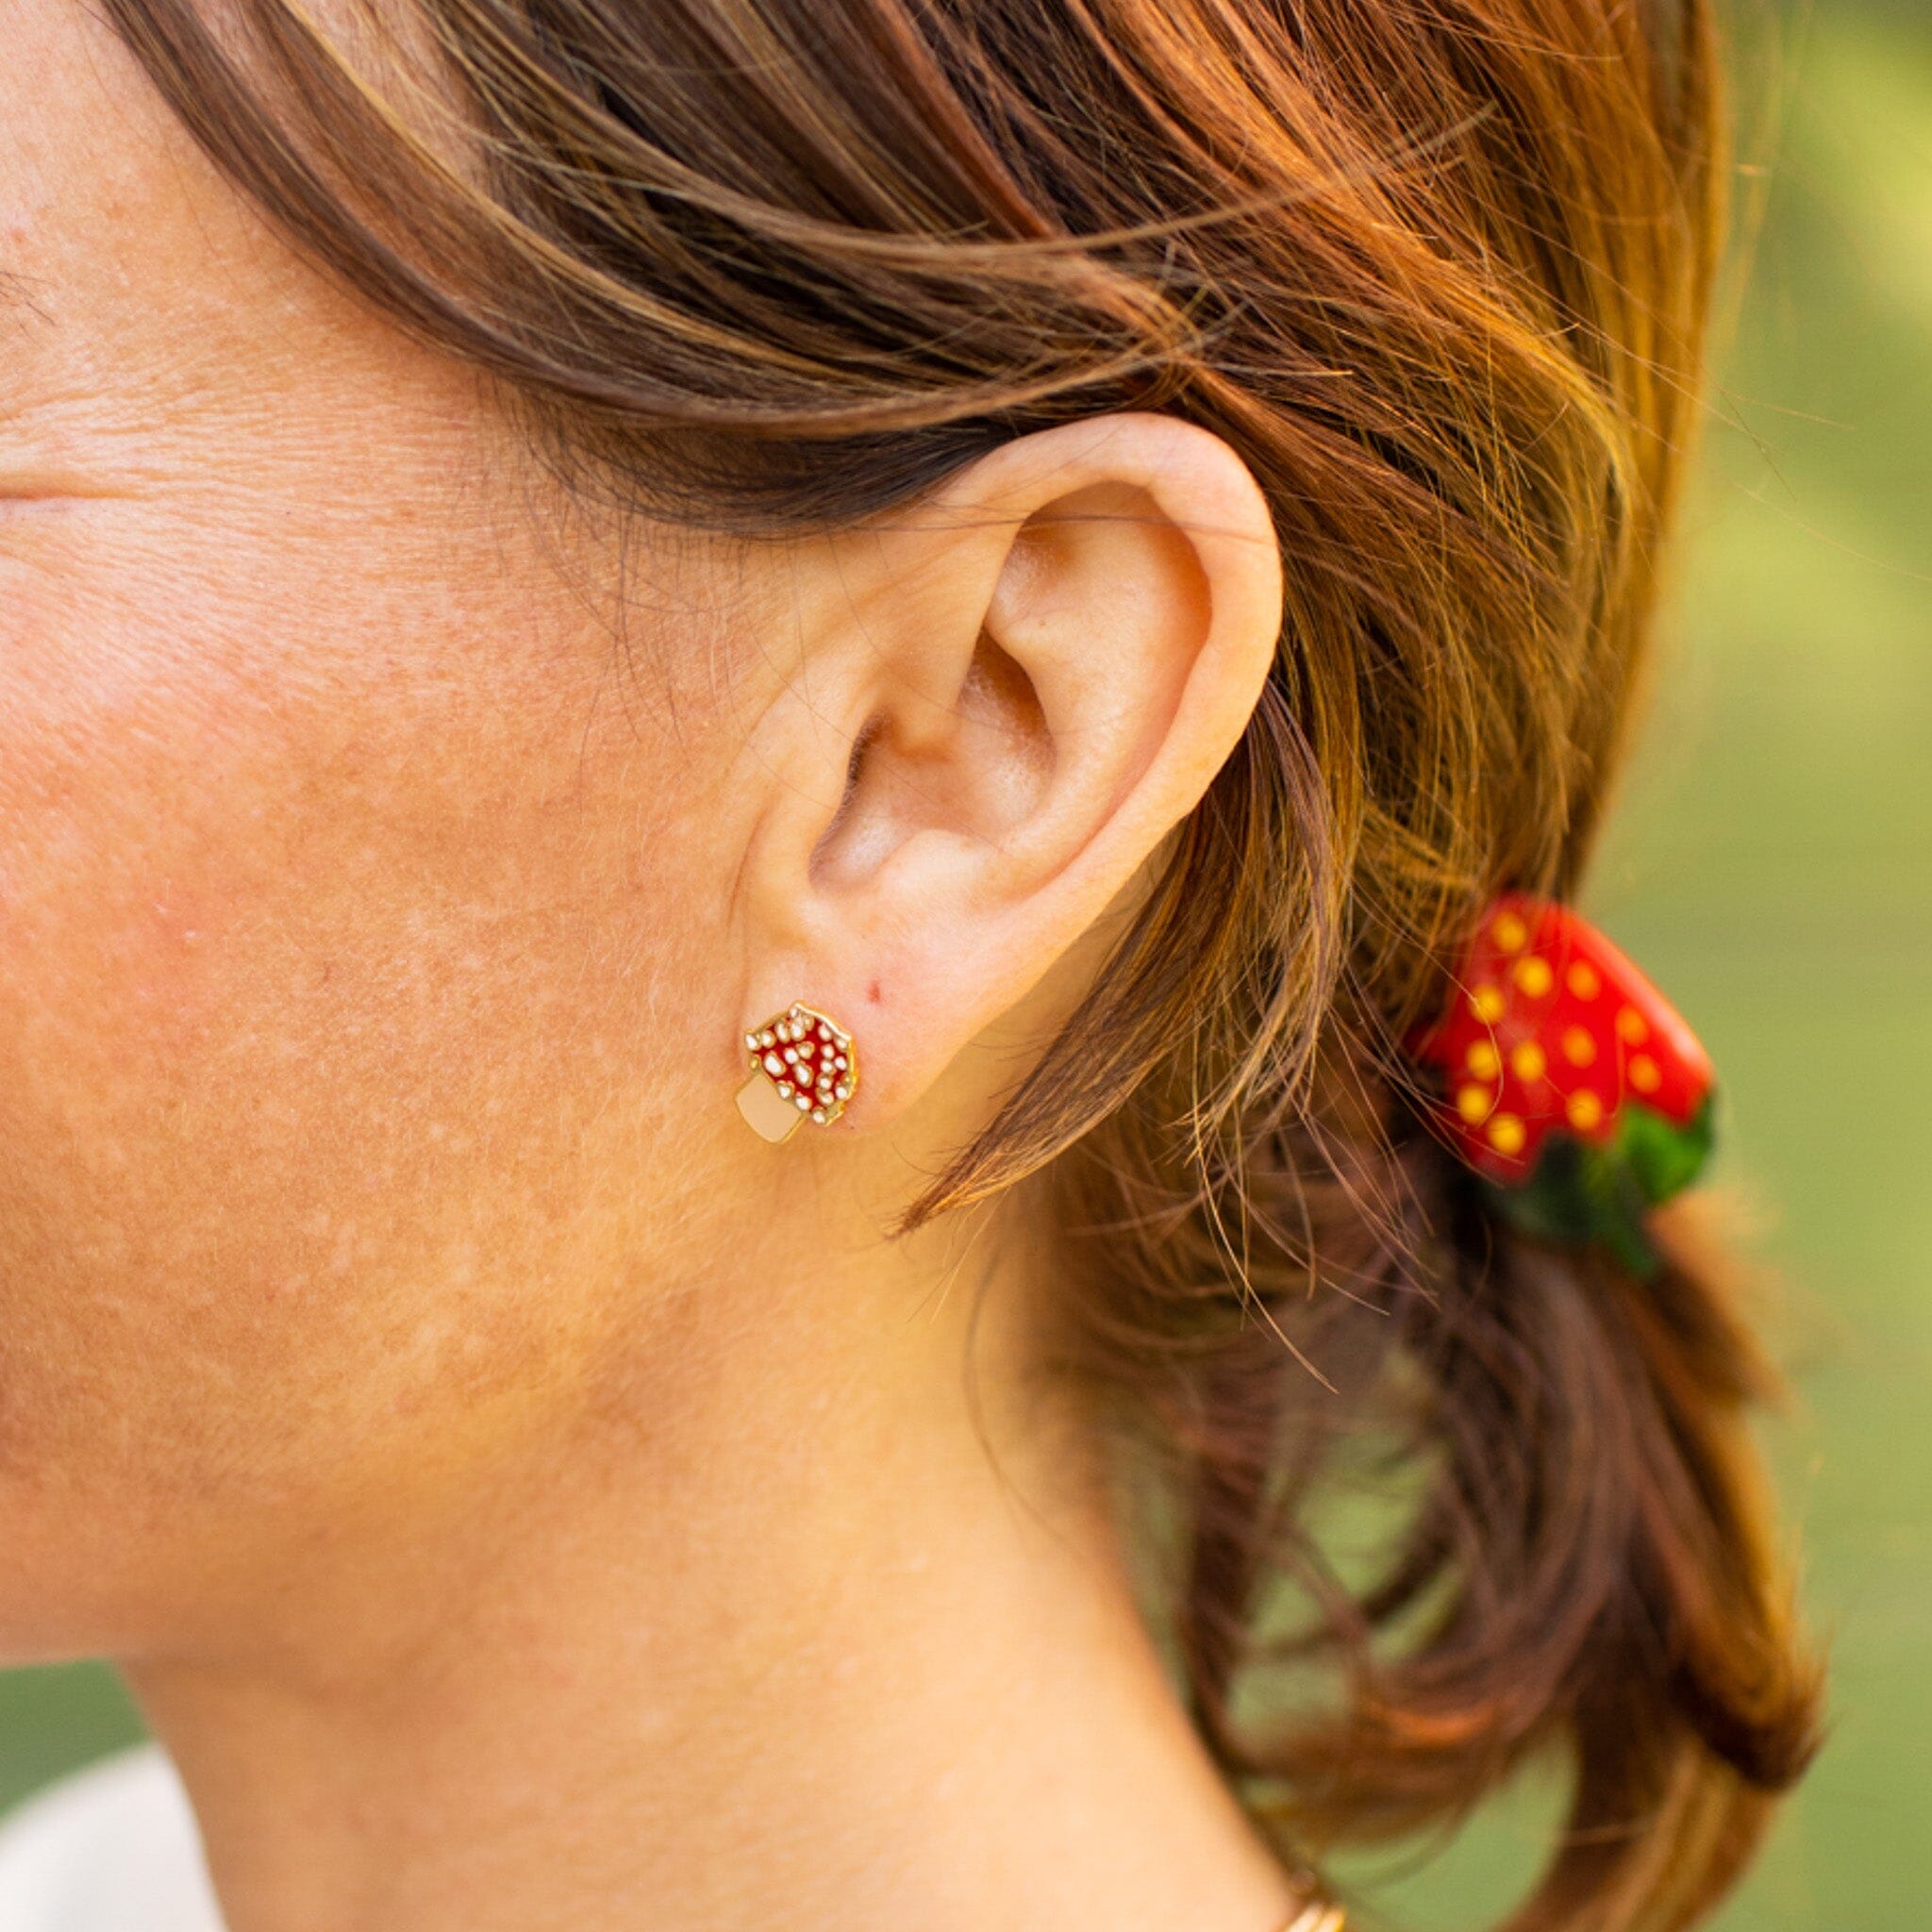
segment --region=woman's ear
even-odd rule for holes
[[[1246,727],[1273,660],[1282,619],[1281,559],[1267,506],[1246,465],[1212,433],[1161,415],[1123,413],[1026,435],[980,458],[910,510],[825,541],[808,562],[837,592],[813,599],[796,677],[759,732],[763,799],[740,879],[747,986],[741,1032],[798,998],[829,1013],[855,1035],[864,1077],[838,1127],[864,1130],[910,1108],[975,1034],[1021,1000],[1108,908],[1204,792]]]

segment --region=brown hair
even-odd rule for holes
[[[1077,1018],[906,1216],[907,1226],[1033,1175],[1058,1205],[1068,1266],[1070,1361],[1157,1448],[1181,1558],[1166,1610],[1201,1731],[1260,1817],[1316,1849],[1458,1818],[1532,1751],[1566,1744],[1575,1766],[1568,1828],[1516,1927],[1677,1928],[1723,1894],[1812,1746],[1817,1686],[1790,1629],[1742,1413],[1766,1374],[1690,1208],[1657,1217],[1667,1265],[1640,1280],[1601,1252],[1511,1236],[1422,1123],[1399,1039],[1441,1000],[1453,945],[1494,890],[1576,891],[1633,711],[1657,596],[1658,548],[1694,428],[1724,171],[1709,0],[418,0],[399,15],[427,68],[375,37],[380,87],[289,0],[229,0],[214,28],[185,0],[108,0],[118,26],[205,147],[310,251],[409,328],[493,373],[554,454],[648,509],[756,532],[851,521],[905,503],[1004,438],[1114,407],[1169,409],[1224,436],[1266,491],[1289,569],[1285,629],[1260,706]],[[1310,1526],[1325,1484],[1374,1448],[1406,1473],[1407,1506],[1378,1574],[1345,1578]],[[1245,1695],[1287,1662],[1307,1694]]]

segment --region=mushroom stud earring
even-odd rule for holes
[[[857,1054],[851,1036],[824,1014],[795,1001],[791,1007],[742,1037],[752,1074],[737,1092],[737,1105],[744,1119],[762,1139],[774,1143],[785,1141],[804,1120],[824,1125],[840,1117],[858,1084]]]

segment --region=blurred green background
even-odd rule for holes
[[[1682,1005],[1722,1069],[1730,1114],[1718,1180],[1757,1205],[1761,1250],[1784,1279],[1773,1330],[1796,1383],[1797,1407],[1771,1429],[1814,1624],[1831,1648],[1833,1729],[1825,1752],[1750,1883],[1718,1923],[1727,1932],[1921,1932],[1932,1914],[1932,0],[1820,0],[1807,12],[1767,7],[1745,23],[1743,212],[1754,227],[1751,274],[1724,358],[1674,639],[1643,753],[1594,883],[1590,908]],[[0,1674],[0,1804],[139,1734],[136,1720],[108,1672],[80,1668]],[[1366,1901],[1418,1932],[1485,1924],[1519,1880],[1549,1807],[1532,1793],[1424,1864],[1363,1868]]]
[[[1718,1183],[1750,1203],[1777,1281],[1770,1330],[1794,1383],[1794,1409],[1766,1431],[1788,1505],[1810,1624],[1829,1647],[1831,1730],[1825,1749],[1747,1886],[1714,1924],[1729,1932],[1915,1932],[1932,1924],[1932,0],[1814,0],[1740,21],[1740,217],[1751,251],[1689,530],[1671,645],[1645,741],[1589,894],[1589,908],[1686,1011],[1712,1052],[1728,1096]],[[1481,1926],[1509,1895],[1551,1811],[1545,1793],[1481,1823],[1454,1849],[1363,1894],[1416,1932]]]

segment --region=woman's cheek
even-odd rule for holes
[[[141,555],[97,545],[117,562],[116,581],[104,586],[87,567],[86,545],[65,570],[9,571],[0,631],[0,1055],[33,1057],[45,1083],[72,1086],[97,1081],[127,1097],[208,1048],[220,1005],[234,996],[234,952],[270,907],[278,768],[288,758],[258,700],[242,686],[218,641],[220,630],[192,608],[157,612],[137,592],[166,583]],[[198,656],[191,641],[196,631],[209,642]]]

